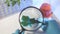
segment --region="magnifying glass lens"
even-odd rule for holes
[[[39,9],[38,9],[34,7],[28,7],[30,8],[26,8],[22,11],[19,19],[20,19],[20,23],[23,28],[27,30],[35,30],[41,26],[39,23],[39,22],[43,22],[43,18],[42,14]]]

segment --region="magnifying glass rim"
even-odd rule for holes
[[[29,6],[25,8],[20,12],[19,17],[19,21],[21,28],[27,31],[28,31],[27,29],[23,28],[23,27],[20,22],[21,22],[20,19],[20,17],[23,11],[29,8],[34,8],[40,11],[41,13],[43,18],[43,22],[44,22],[44,18],[43,14],[40,10],[40,9],[37,8],[33,6]],[[29,30],[29,31],[33,31],[34,30]]]

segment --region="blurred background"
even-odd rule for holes
[[[53,20],[54,18],[60,26],[60,0],[21,0],[21,2],[19,6],[17,3],[13,6],[11,5],[10,4],[9,8],[5,2],[7,0],[0,0],[0,34],[13,34],[11,33],[15,32],[16,29],[20,28],[19,24],[19,20],[17,19],[19,19],[19,15],[21,11],[22,10],[28,6],[34,6],[38,8],[40,8],[41,4],[45,3],[49,3],[50,4],[52,9],[53,14],[52,18],[53,16]]]

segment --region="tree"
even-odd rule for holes
[[[33,18],[32,19],[27,16],[22,16],[21,21],[22,19],[21,25],[25,26],[30,25],[31,27],[31,24],[40,23],[42,22],[38,22],[40,21],[36,20]]]
[[[19,6],[20,4],[20,0],[6,0],[5,4],[6,3],[9,7],[11,3],[12,5],[13,7],[17,2]]]

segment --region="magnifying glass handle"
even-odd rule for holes
[[[18,34],[24,34],[24,31],[22,31]]]

